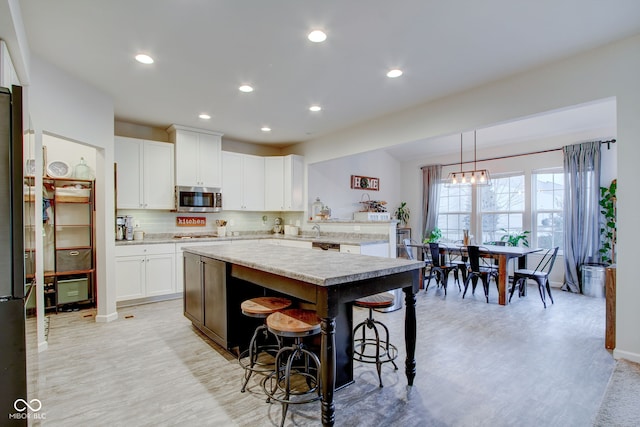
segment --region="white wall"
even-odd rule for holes
[[[401,163],[384,151],[375,151],[331,160],[308,165],[308,212],[311,212],[311,204],[315,201],[316,197],[320,197],[321,201],[332,210],[332,218],[353,220],[353,213],[361,210],[363,205],[358,202],[362,200],[381,200],[387,202],[387,209],[392,215],[401,200]],[[356,175],[380,178],[380,191],[351,189],[350,182],[351,175]]]
[[[32,57],[31,63],[30,112],[36,138],[36,148],[42,145],[42,134],[55,136],[84,145],[94,147],[96,151],[95,169],[96,179],[96,272],[98,311],[96,321],[109,321],[117,318],[115,300],[114,241],[113,237],[114,211],[113,189],[114,185],[113,153],[114,141],[114,112],[112,100],[108,96],[91,86],[74,78],[68,74],[37,57]]]
[[[340,132],[291,147],[294,153],[304,155],[309,164],[421,139],[452,134],[543,112],[616,96],[617,107],[618,195],[618,217],[617,324],[615,356],[640,362],[640,336],[637,332],[637,326],[640,322],[640,289],[635,280],[636,242],[640,240],[640,229],[637,225],[637,213],[640,209],[640,199],[635,195],[634,184],[640,158],[640,144],[636,143],[640,130],[640,39],[639,35],[508,78],[373,121]],[[417,179],[418,173],[415,169],[404,168],[403,183],[408,192],[404,197],[415,199],[415,192],[408,187]]]

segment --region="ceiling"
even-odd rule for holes
[[[31,52],[107,93],[113,100],[117,120],[163,128],[176,124],[220,131],[229,139],[280,146],[313,139],[345,128],[492,81],[640,32],[640,0],[487,0],[480,2],[464,0],[261,0],[19,0]],[[312,29],[322,29],[329,35],[325,43],[312,43],[305,38]],[[153,65],[142,65],[133,59],[138,52],[146,52],[156,59]],[[385,73],[396,66],[405,72],[397,79],[387,78]],[[256,89],[251,93],[240,93],[238,86],[249,83]],[[312,113],[307,109],[312,104],[322,105],[323,111]],[[197,118],[203,111],[212,117],[207,121]],[[267,125],[273,130],[267,134],[259,129]]]

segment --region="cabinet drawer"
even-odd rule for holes
[[[82,270],[87,270],[92,268],[92,248],[86,248],[84,249],[72,249],[56,250],[56,271],[59,272]]]
[[[175,253],[175,243],[167,243],[165,244],[143,244],[139,245],[135,244],[131,245],[117,245],[115,249],[115,256],[141,256],[159,254],[170,254]]]
[[[64,304],[88,300],[88,278],[80,278],[82,279],[59,280],[57,290],[58,304]]]

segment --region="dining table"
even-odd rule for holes
[[[508,273],[507,268],[508,264],[511,259],[517,258],[518,262],[518,269],[522,269],[526,268],[526,259],[529,254],[541,251],[541,249],[517,246],[507,246],[486,244],[488,245],[478,245],[480,256],[496,259],[498,262],[498,301],[499,305],[506,305],[508,300],[507,298],[508,286]],[[440,243],[440,253],[444,255],[451,249],[455,249],[464,253],[466,252],[466,246],[461,244],[445,243],[447,244]],[[429,251],[429,247],[427,243],[423,248],[425,251]]]

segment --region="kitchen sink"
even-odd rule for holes
[[[200,235],[174,235],[173,238],[176,239],[188,239],[207,238],[214,238],[219,237],[215,234],[202,234]]]

